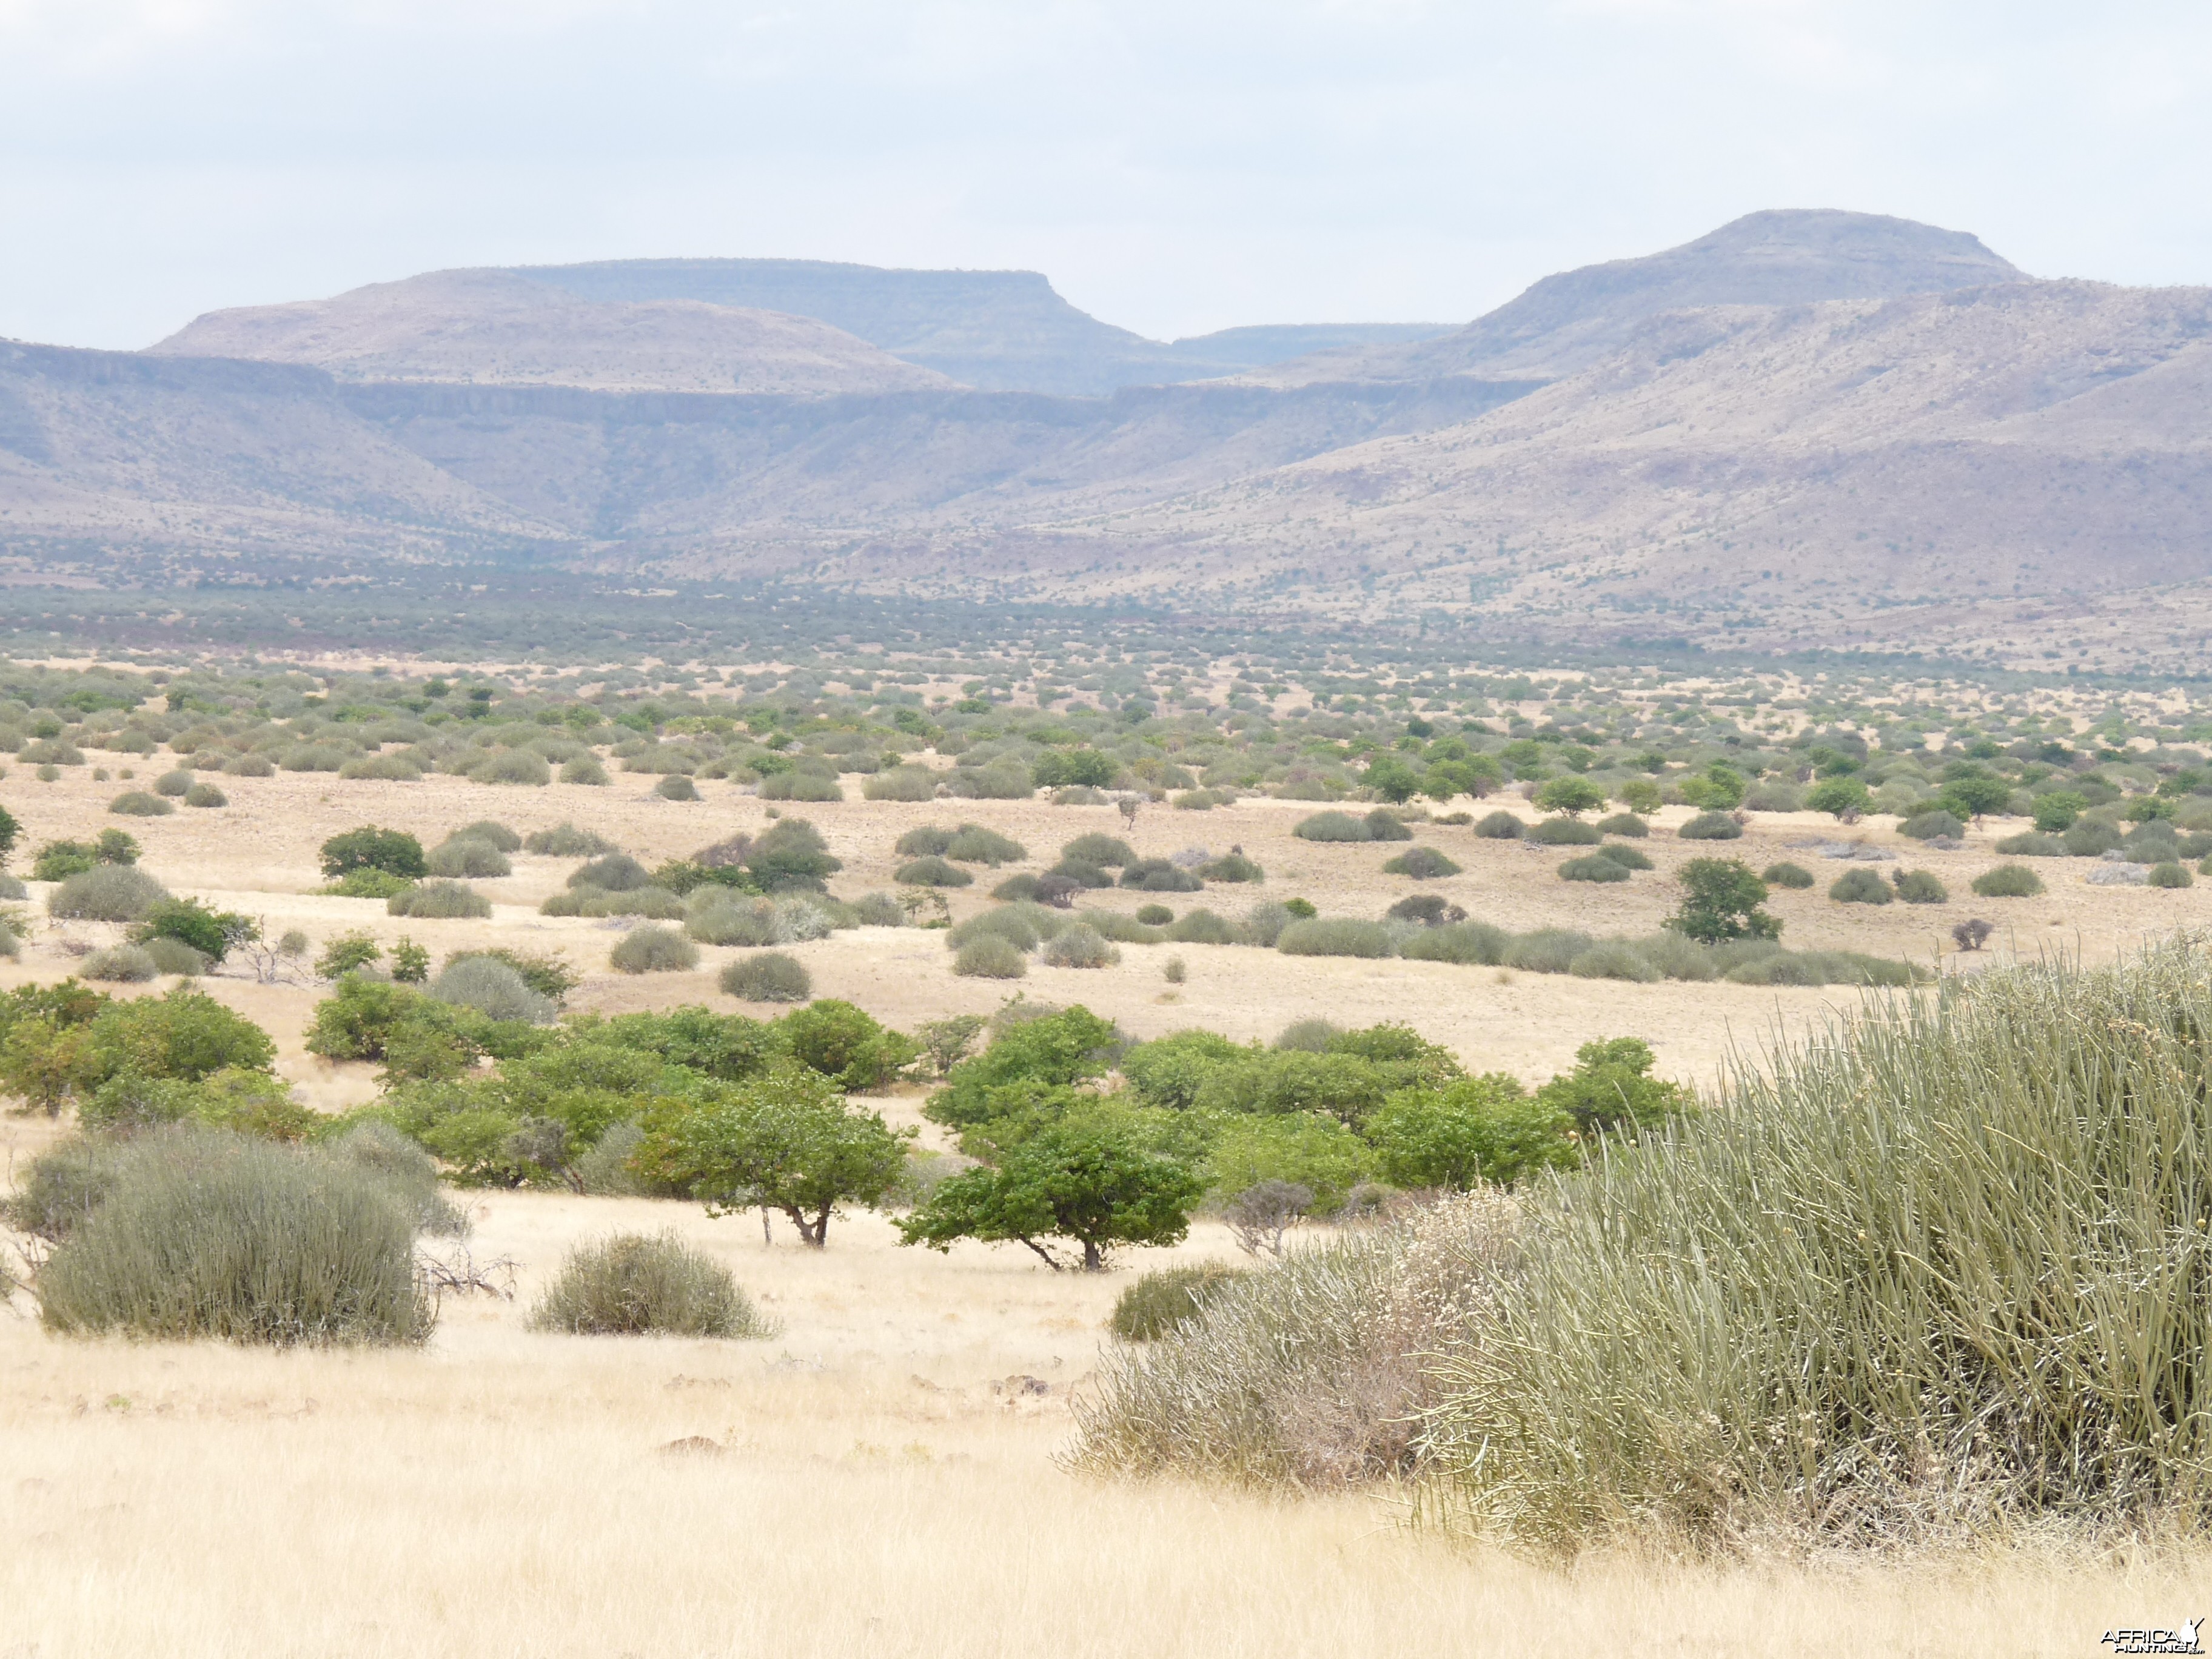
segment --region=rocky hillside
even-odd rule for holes
[[[0,352],[0,542],[20,571],[95,581],[279,552],[343,574],[368,549],[403,560],[519,556],[641,574],[791,574],[862,586],[1434,619],[1500,635],[1997,652],[2016,660],[2191,660],[2212,633],[2212,295],[2028,280],[1969,236],[1858,215],[1757,215],[1668,253],[1564,274],[1443,341],[1351,345],[1231,377],[1081,397],[951,386],[957,350],[1027,342],[1026,374],[1091,325],[1042,283],[957,282],[930,302],[859,267],[762,270],[765,262],[649,262],[547,273],[451,272],[312,305],[216,314],[146,356],[12,347]],[[1206,349],[1251,362],[1317,337],[1260,329],[1218,337]],[[852,271],[842,322],[726,301],[831,295]],[[945,370],[897,356],[862,327],[915,354],[942,349]]]
[[[330,300],[222,311],[202,317],[149,349],[158,356],[234,358],[312,365],[343,380],[580,387],[599,390],[761,393],[797,396],[878,392],[949,386],[944,375],[896,358],[817,319],[679,298],[628,302],[592,301],[500,270],[453,270],[356,289]]]

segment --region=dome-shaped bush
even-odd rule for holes
[[[519,1020],[535,1024],[551,1024],[557,1012],[550,1000],[531,989],[516,969],[494,957],[464,957],[450,963],[425,989],[432,998],[449,1005],[472,1008],[496,1020]]]
[[[610,965],[623,974],[638,975],[651,973],[688,971],[698,966],[698,948],[682,934],[666,927],[647,923],[631,931],[610,951]]]
[[[811,995],[811,976],[803,963],[788,953],[771,951],[743,956],[725,965],[719,977],[720,988],[726,994],[742,1000],[768,1003],[793,1003],[806,1001]]]

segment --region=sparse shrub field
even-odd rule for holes
[[[703,1648],[749,1619],[684,1539],[751,1536],[778,1500],[836,1547],[912,1497],[961,1534],[893,1599],[861,1573],[854,1606],[960,1646],[940,1597],[1030,1551],[1083,1583],[1165,1522],[1263,1569],[1330,1651],[1382,1643],[1436,1651],[1497,1622],[1501,1556],[1435,1557],[1322,1489],[1414,1498],[1418,1524],[1487,1534],[1527,1551],[1763,1552],[1758,1619],[1680,1606],[1674,1566],[1624,1567],[1642,1637],[1672,1618],[1681,1650],[1761,1650],[1772,1607],[1877,1651],[2057,1630],[2087,1652],[2072,1607],[2121,1603],[2073,1540],[2160,1532],[2192,1502],[2199,1293],[2192,1228],[2193,951],[2102,979],[2112,939],[2198,927],[2212,838],[2212,732],[2130,702],[1942,707],[1905,685],[1868,722],[1828,686],[1749,675],[1717,688],[1493,671],[1398,708],[1255,662],[1202,684],[1140,661],[1102,696],[1037,647],[1038,697],[876,657],[713,678],[465,675],[12,670],[0,702],[0,902],[13,964],[0,1009],[9,1300],[0,1330],[26,1516],[0,1597],[41,1652],[88,1645],[57,1585],[84,1582],[143,1649],[161,1645],[130,1609],[214,1595],[260,1651],[378,1638],[442,1651],[418,1610],[434,1580],[471,1649],[634,1646],[566,1579],[479,1615],[477,1589],[526,1579],[518,1536],[605,1565]],[[1885,1559],[2034,1531],[2060,1564],[1973,1589],[1893,1592]],[[305,1468],[361,1495],[381,1535],[450,1540],[399,1572],[295,1525]],[[864,1648],[878,1636],[753,1572],[745,1596],[799,1650]],[[1528,1576],[1512,1592],[1534,1645],[1598,1629],[1588,1582]],[[297,1554],[341,1625],[316,1626],[240,1564]],[[1068,1487],[1051,1466],[1074,1408],[1086,1468],[1200,1480]],[[1793,1551],[1871,1546],[1848,1597],[1786,1565]],[[609,1534],[696,1474],[683,1533]],[[1807,1036],[1866,989],[1892,1012],[1824,1047]],[[1774,1030],[1773,1062],[1723,1074],[1730,1033]],[[2015,967],[2058,938],[2089,941],[2082,973]],[[1360,1574],[1419,1563],[1419,1594],[1367,1597]],[[1154,1571],[1115,1640],[1153,1646]],[[1941,1078],[2044,1079],[1987,1099]],[[1055,1604],[1073,1653],[1099,1607]],[[1038,1517],[1085,1506],[1079,1548]],[[1268,1565],[1313,1544],[1297,1583]]]

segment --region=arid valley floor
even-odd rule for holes
[[[1177,1484],[1102,1485],[1056,1462],[1127,1271],[1168,1259],[1235,1258],[1227,1229],[1202,1219],[1177,1251],[1134,1251],[1108,1277],[1050,1273],[1018,1244],[905,1250],[879,1215],[842,1216],[822,1253],[688,1204],[521,1192],[468,1193],[477,1261],[511,1263],[512,1296],[450,1297],[425,1352],[291,1353],[52,1338],[18,1300],[0,1322],[0,1484],[13,1525],[0,1566],[0,1659],[112,1654],[1248,1656],[1382,1651],[1740,1654],[2089,1654],[2112,1626],[2183,1618],[2212,1602],[2212,1571],[2199,1551],[2149,1545],[2087,1565],[2021,1545],[1964,1559],[1703,1566],[1605,1556],[1558,1571],[1411,1528],[1399,1495],[1284,1498]],[[892,1024],[994,1008],[1009,993],[1091,1007],[1141,1038],[1195,1024],[1264,1041],[1295,1018],[1406,1019],[1480,1069],[1541,1081],[1595,1036],[1643,1036],[1668,1074],[1695,1084],[1856,1002],[1847,991],[1596,981],[1410,961],[1297,958],[1233,946],[1130,946],[1105,970],[1036,969],[1017,988],[951,976],[941,933],[865,927],[798,947],[820,994],[848,998]],[[448,777],[388,785],[287,774],[228,781],[231,805],[145,823],[143,865],[173,888],[324,939],[356,927],[447,950],[491,941],[562,953],[586,976],[569,1006],[611,1012],[698,1002],[725,1009],[711,950],[696,974],[623,976],[605,966],[617,925],[537,914],[574,861],[519,856],[489,921],[392,921],[378,902],[315,896],[317,845],[363,821],[437,836],[485,815],[526,831],[572,819],[651,862],[763,823],[763,803],[714,782],[699,804],[661,800],[629,774],[603,788],[490,789]],[[1788,942],[1906,957],[1951,971],[2058,949],[2099,959],[2212,912],[2212,896],[2056,881],[2039,899],[1972,901],[1966,879],[1994,860],[1979,830],[1962,851],[1910,854],[1962,896],[1946,907],[1838,907],[1814,890],[1775,896]],[[530,1300],[569,1246],[612,1231],[673,1226],[727,1263],[781,1330],[751,1343],[548,1336],[524,1328]],[[1673,907],[1669,869],[1698,848],[1667,833],[1687,809],[1668,808],[1644,845],[1659,868],[1613,887],[1559,882],[1554,850],[1419,825],[1466,872],[1431,886],[1482,920],[1644,934]],[[1377,868],[1391,848],[1294,840],[1301,803],[1251,799],[1203,813],[1146,807],[1130,837],[1144,853],[1237,845],[1267,870],[1267,893],[1371,915],[1412,887]],[[782,808],[817,823],[844,864],[839,891],[889,887],[895,839],[915,823],[975,819],[1024,842],[1039,869],[1079,832],[1121,827],[1114,811],[1020,801],[851,802]],[[375,1093],[367,1064],[331,1065],[299,1046],[319,988],[218,975],[201,984],[277,1036],[280,1072],[317,1108],[340,1110]],[[9,790],[30,843],[100,829],[111,788],[82,775]],[[47,923],[33,887],[29,945],[0,984],[57,978],[112,928]],[[1738,852],[1758,865],[1837,832],[1814,815],[1759,815]],[[11,1167],[58,1133],[46,1119],[0,1119]],[[1970,912],[2000,924],[1990,951],[1960,960],[1947,929]],[[919,1123],[917,1091],[881,1102],[892,1121]],[[951,896],[956,918],[983,905],[987,882]],[[1876,818],[1849,835],[1906,848]],[[1162,978],[1170,953],[1189,964],[1180,988]],[[1091,902],[1133,909],[1140,896],[1109,890]]]

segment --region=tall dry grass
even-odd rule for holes
[[[1495,1325],[1457,1346],[1437,1368],[1448,1396],[1430,1418],[1430,1449],[1449,1471],[1444,1514],[1544,1548],[1569,1551],[1629,1531],[1718,1546],[1765,1537],[1882,1544],[2054,1525],[2096,1530],[2203,1519],[2212,1492],[2212,967],[2201,940],[2183,939],[2094,972],[2061,961],[1992,973],[1929,996],[1895,1000],[1729,1078],[1713,1110],[1535,1199],[1512,1281],[1494,1300]]]

